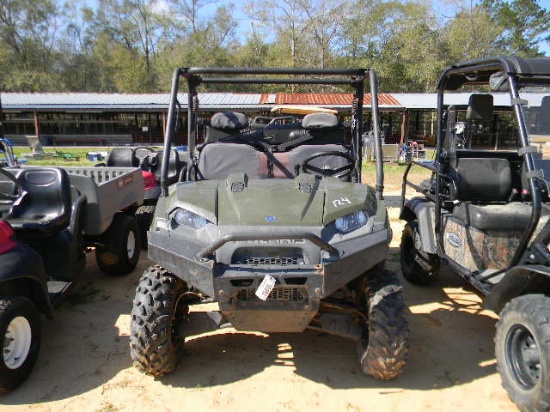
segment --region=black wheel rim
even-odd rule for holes
[[[540,380],[541,372],[541,354],[536,340],[529,330],[522,325],[514,325],[510,330],[507,336],[506,345],[506,352],[508,367],[513,377],[524,390],[529,390],[535,387]]]

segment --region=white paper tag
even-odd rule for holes
[[[264,301],[266,300],[273,289],[275,285],[276,281],[276,279],[270,275],[266,275],[260,284],[255,293],[256,296],[260,299]]]

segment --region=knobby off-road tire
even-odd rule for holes
[[[418,225],[415,220],[406,224],[402,233],[400,248],[400,259],[403,276],[411,283],[419,285],[426,285],[431,283],[439,276],[440,261],[437,255],[427,253],[422,251],[420,237],[417,229]]]
[[[501,377],[502,385],[507,392],[511,400],[523,411],[545,411],[550,410],[550,298],[543,295],[525,295],[512,299],[500,313],[500,319],[497,323],[495,339],[495,351],[497,363],[497,368]]]
[[[401,374],[407,362],[409,349],[409,336],[408,309],[404,301],[403,288],[396,275],[386,270],[375,269],[367,273],[363,281],[364,301],[367,319],[364,337],[359,343],[359,354],[360,362],[363,372],[380,380],[392,380]]]
[[[138,226],[140,235],[141,245],[142,249],[148,249],[148,244],[147,233],[151,225],[154,215],[156,207],[153,205],[145,205],[140,207],[135,211],[135,216]]]
[[[139,370],[149,375],[160,376],[170,373],[175,369],[183,351],[183,347],[185,336],[183,332],[184,326],[188,322],[189,310],[188,304],[183,295],[189,290],[187,284],[160,266],[155,265],[148,268],[144,273],[136,290],[131,316],[130,335],[130,349],[134,366]]]
[[[40,322],[37,310],[34,305],[29,299],[22,297],[0,297],[0,344],[3,349],[3,354],[0,358],[0,394],[6,393],[16,388],[25,381],[31,372],[39,353],[41,334]]]
[[[96,247],[96,262],[101,271],[109,275],[114,276],[124,275],[130,273],[136,266],[139,260],[140,252],[140,239],[139,230],[135,218],[119,212],[115,217],[110,227],[103,236],[106,244]]]

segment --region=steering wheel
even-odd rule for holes
[[[351,173],[355,166],[355,161],[353,157],[346,153],[342,152],[334,151],[324,152],[317,153],[309,157],[302,162],[301,168],[304,173],[311,173],[317,176],[325,177],[328,176],[332,176],[341,178],[347,176]],[[334,169],[326,169],[311,165],[310,163],[315,159],[320,158],[327,156],[335,156],[344,158],[348,163],[341,167]]]
[[[8,178],[12,182],[14,183],[14,193],[6,193],[0,190],[0,204],[10,204],[19,198],[24,194],[24,190],[22,186],[16,177],[2,168],[0,168],[0,174]]]

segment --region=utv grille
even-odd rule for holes
[[[305,265],[304,258],[301,254],[294,254],[282,256],[277,256],[244,254],[240,254],[233,257],[233,264],[241,265],[258,266],[280,266]]]
[[[276,287],[272,290],[267,299],[269,301],[291,301],[293,302],[302,301],[306,300],[302,292],[303,289],[283,286],[284,287]],[[241,301],[245,301],[260,300],[255,294],[255,289],[241,289],[237,295],[237,299]]]
[[[298,256],[285,256],[281,257],[259,256],[255,256],[253,257],[246,257],[242,260],[241,264],[256,266],[269,266],[271,265],[278,266],[299,265],[304,263],[302,257]]]

